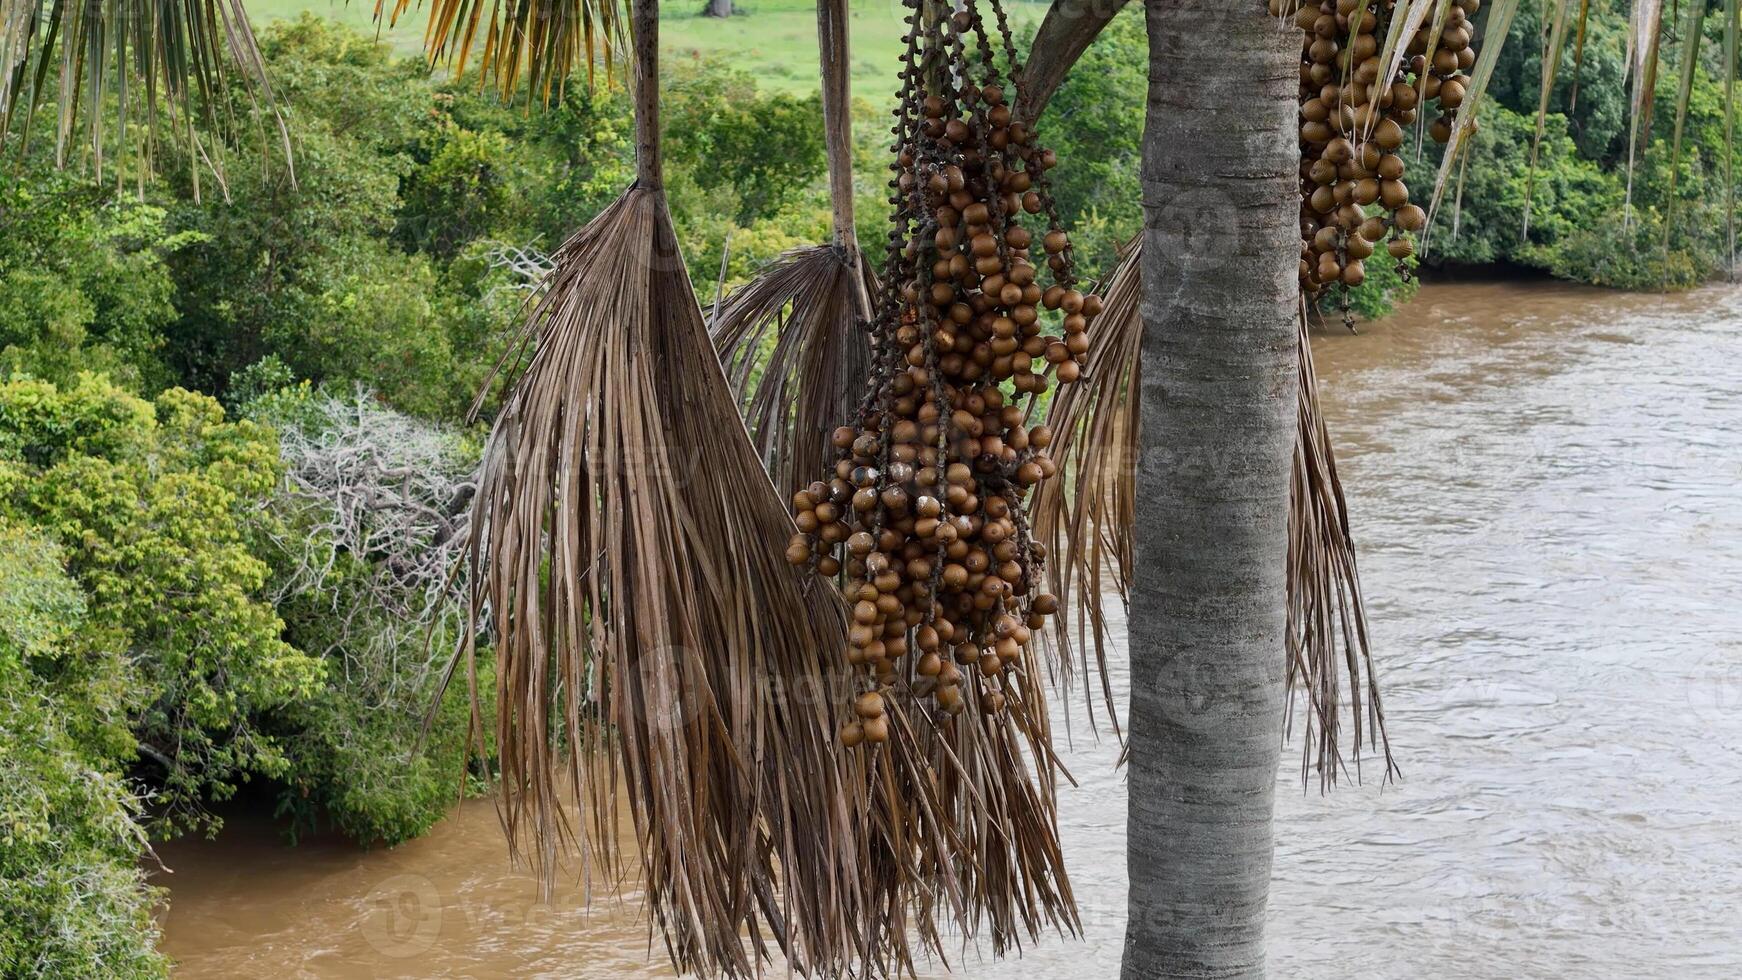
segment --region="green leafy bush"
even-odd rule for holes
[[[175,388],[144,402],[98,376],[83,375],[67,388],[25,379],[0,386],[0,510],[0,514],[41,527],[63,547],[70,573],[86,596],[91,627],[103,634],[128,663],[125,711],[156,790],[161,832],[216,826],[205,805],[233,794],[237,783],[254,774],[277,776],[286,772],[282,747],[257,724],[261,716],[312,695],[320,683],[322,665],[283,642],[282,623],[263,594],[269,568],[250,551],[255,522],[278,477],[277,448],[269,433],[251,422],[227,422],[215,400]]]
[[[76,654],[85,608],[80,591],[61,571],[62,552],[43,536],[0,519],[0,978],[147,978],[167,976],[167,963],[153,949],[157,933],[151,913],[155,897],[137,866],[144,850],[135,801],[106,758],[95,757],[78,735],[75,720],[90,713],[91,705],[77,697],[56,697],[56,686],[44,682],[56,663]]]
[[[169,234],[163,208],[124,196],[111,200],[77,175],[53,171],[40,161],[24,166],[25,179],[0,181],[0,312],[0,373],[23,373],[63,381],[80,370],[108,370],[136,390],[156,390],[170,378],[162,358],[163,330],[175,315],[167,256],[198,239],[196,234]]]

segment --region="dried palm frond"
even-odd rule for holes
[[[834,699],[804,695],[829,689],[824,656],[845,643],[839,600],[805,585],[779,554],[792,525],[746,438],[686,275],[661,187],[655,90],[657,7],[644,0],[636,8],[638,183],[556,251],[549,286],[525,316],[515,348],[530,355],[492,427],[471,519],[468,663],[486,614],[494,628],[503,819],[511,842],[548,881],[571,845],[580,852],[584,877],[619,878],[618,807],[628,811],[650,918],[676,967],[720,975],[749,976],[777,950],[794,962],[836,963],[859,941],[858,823],[834,743]],[[571,792],[582,809],[578,821],[567,818],[562,802]]]
[[[1061,388],[1048,413],[1054,441],[1051,452],[1060,469],[1061,478],[1042,482],[1030,506],[1035,539],[1047,549],[1048,590],[1063,599],[1050,631],[1042,631],[1042,642],[1056,645],[1054,664],[1068,685],[1078,673],[1089,676],[1091,645],[1103,702],[1116,734],[1120,728],[1107,667],[1108,647],[1115,643],[1102,605],[1109,590],[1128,604],[1134,571],[1135,473],[1139,453],[1141,317],[1139,313],[1141,244],[1134,240],[1102,288],[1103,308],[1082,380]],[[1092,723],[1095,702],[1085,689],[1085,702]]]
[[[940,925],[950,923],[964,937],[985,936],[996,956],[1050,931],[1081,931],[1058,840],[1054,788],[1057,772],[1037,666],[1029,662],[1020,685],[1007,692],[1015,708],[1001,717],[952,717],[916,707],[893,706],[891,739],[880,750],[844,753],[852,767],[853,811],[868,818],[856,832],[862,877],[858,906],[867,915],[854,970],[913,972],[916,948],[948,962]],[[847,6],[844,0],[818,0],[818,21],[834,242],[790,251],[716,306],[710,330],[732,382],[744,401],[748,429],[778,487],[791,492],[826,472],[836,458],[829,434],[858,407],[871,371],[868,336],[863,328],[880,287],[854,236],[848,79]],[[846,664],[837,646],[827,651],[832,663]]]
[[[217,116],[228,73],[239,71],[259,109],[275,128],[290,167],[289,135],[277,110],[249,20],[236,0],[48,0],[0,0],[0,138],[13,136],[26,147],[32,118],[52,86],[56,105],[55,161],[65,166],[84,113],[87,146],[99,181],[105,165],[105,107],[112,96],[115,133],[123,135],[142,112],[147,131],[138,144],[140,179],[151,169],[150,157],[164,127],[172,140],[192,140],[192,154],[206,160],[223,183],[217,156],[208,153],[193,128],[196,120],[210,127],[230,121]]]
[[[876,276],[858,250],[828,245],[796,248],[783,254],[744,286],[732,292],[711,316],[711,335],[735,391],[739,393],[751,437],[778,489],[790,494],[822,474],[835,457],[829,435],[857,405],[869,367],[869,350],[862,324],[867,318],[865,297],[877,291]]]
[[[506,4],[496,0],[432,0],[423,42],[430,63],[450,66],[456,78],[462,77],[478,46],[480,82],[493,82],[502,100],[510,101],[522,83],[545,104],[560,96],[574,70],[584,66],[590,86],[595,80],[595,60],[603,61],[609,73],[614,51],[622,48],[625,23],[623,0],[528,0]],[[394,25],[411,4],[411,0],[376,0],[375,18]]]
[[[661,188],[654,86],[656,25],[651,0],[636,3],[638,184],[553,254],[550,281],[527,313],[510,361],[527,360],[490,432],[471,522],[468,664],[486,615],[494,629],[503,818],[511,841],[548,882],[565,852],[579,851],[583,874],[614,884],[621,874],[618,812],[627,811],[651,922],[679,970],[748,976],[779,955],[798,970],[826,976],[912,973],[917,952],[945,955],[941,924],[952,921],[968,936],[985,925],[997,953],[1050,924],[1078,928],[1056,834],[1051,782],[1031,770],[1053,771],[1044,718],[1013,718],[978,728],[896,712],[891,740],[875,752],[847,753],[836,740],[838,708],[849,698],[843,607],[833,589],[808,588],[780,553],[794,526],[747,438],[686,274]],[[562,806],[571,793],[581,808],[576,820]]]
[[[835,706],[846,691],[842,610],[832,589],[807,594],[778,552],[793,527],[735,418],[722,371],[705,347],[702,325],[658,194],[636,188],[557,251],[552,283],[522,329],[534,352],[492,430],[473,519],[484,531],[472,544],[472,617],[492,617],[497,635],[497,727],[508,832],[547,877],[570,842],[611,869],[618,863],[614,817],[620,794],[635,828],[648,900],[678,967],[743,975],[755,962],[733,958],[743,935],[823,974],[912,968],[913,941],[942,958],[941,921],[970,936],[985,928],[997,954],[1046,929],[1079,930],[1056,832],[1050,740],[1043,711],[978,722],[902,716],[882,752],[850,754],[837,744]],[[577,788],[587,818],[571,827],[559,807],[568,783]],[[1044,706],[1039,688],[1012,698],[1024,706]]]
[[[492,427],[472,518],[470,611],[475,625],[488,613],[496,635],[497,739],[506,830],[548,879],[564,846],[578,842],[590,878],[597,860],[610,880],[618,873],[617,810],[627,804],[651,913],[678,967],[745,976],[769,938],[797,953],[833,949],[853,927],[841,922],[834,892],[852,884],[852,844],[833,829],[850,824],[833,756],[832,702],[773,697],[779,687],[821,684],[820,655],[844,642],[841,610],[819,591],[811,595],[778,553],[791,524],[743,434],[690,288],[660,190],[633,188],[557,251],[550,285],[521,328],[532,355]],[[785,890],[801,914],[769,917],[757,901]],[[579,797],[585,816],[571,826],[560,804],[570,790]],[[778,882],[780,868],[808,871]]]
[[[1299,358],[1298,429],[1290,482],[1287,564],[1287,608],[1288,690],[1306,692],[1302,746],[1302,778],[1316,770],[1323,788],[1333,783],[1346,768],[1341,749],[1342,670],[1346,670],[1355,775],[1359,778],[1363,745],[1380,752],[1384,762],[1383,778],[1389,779],[1398,774],[1385,729],[1383,707],[1372,660],[1366,616],[1345,497],[1320,403],[1304,305],[1298,335]],[[1291,718],[1296,706],[1290,699]]]
[[[1102,288],[1104,306],[1084,380],[1062,391],[1050,410],[1054,457],[1067,477],[1043,485],[1030,506],[1036,538],[1049,549],[1049,589],[1069,598],[1044,637],[1054,651],[1052,666],[1068,677],[1090,669],[1089,651],[1092,643],[1105,708],[1117,726],[1116,708],[1107,676],[1106,650],[1116,642],[1100,604],[1109,587],[1128,602],[1134,571],[1136,475],[1140,442],[1141,238],[1133,241]],[[1316,771],[1329,783],[1343,767],[1338,716],[1341,706],[1339,664],[1348,671],[1356,771],[1364,744],[1382,750],[1387,778],[1396,772],[1384,730],[1347,510],[1314,380],[1303,308],[1300,336],[1302,356],[1298,396],[1298,434],[1289,502],[1287,657],[1289,690],[1303,695],[1308,716],[1302,772]]]
[[[817,7],[824,121],[834,239],[830,246],[801,247],[786,252],[712,310],[709,332],[742,403],[749,432],[778,488],[790,494],[817,477],[834,459],[828,437],[858,405],[871,360],[866,325],[872,315],[870,298],[879,292],[876,275],[858,247],[854,231],[850,117],[848,18],[845,0],[819,0]]]

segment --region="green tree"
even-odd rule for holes
[[[48,679],[67,658],[77,656],[85,612],[82,594],[61,570],[62,551],[40,534],[0,519],[0,977],[136,980],[167,976],[167,962],[153,949],[157,931],[152,918],[153,890],[147,887],[138,863],[143,854],[143,837],[136,823],[137,805],[108,759],[92,753],[74,720],[89,714],[90,704],[76,696],[60,697]]]
[[[817,96],[758,95],[753,76],[715,64],[677,69],[662,80],[663,129],[671,135],[667,151],[668,163],[687,169],[697,186],[719,200],[711,212],[732,214],[741,225],[774,215],[783,204],[822,175],[824,160],[821,131],[821,107]]]
[[[136,390],[156,390],[169,379],[163,360],[164,330],[175,316],[166,257],[197,239],[198,235],[168,233],[164,209],[127,196],[111,199],[87,180],[37,163],[24,167],[25,178],[0,185],[0,219],[7,231],[0,239],[0,372],[25,373],[58,381],[68,379],[81,370],[107,370]]]
[[[282,640],[282,624],[263,594],[269,568],[250,552],[253,522],[277,479],[277,450],[269,433],[250,422],[227,422],[216,401],[177,388],[151,402],[140,401],[97,376],[83,375],[66,388],[24,379],[0,387],[0,513],[44,527],[65,551],[68,569],[87,597],[91,625],[117,646],[130,666],[126,707],[140,759],[156,788],[161,832],[216,826],[205,803],[223,799],[252,774],[275,776],[286,772],[281,745],[259,728],[259,717],[312,694],[321,680],[321,665]]]

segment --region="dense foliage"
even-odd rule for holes
[[[142,390],[158,390],[171,379],[164,361],[165,331],[175,318],[174,285],[165,258],[198,236],[169,233],[163,207],[103,193],[79,175],[42,168],[31,171],[29,181],[0,182],[0,216],[6,232],[0,236],[0,370],[63,380],[82,368],[104,370]]]
[[[85,598],[62,570],[62,554],[54,543],[39,533],[0,518],[0,977],[141,978],[166,976],[166,965],[153,948],[156,932],[150,913],[154,895],[138,866],[145,842],[135,822],[138,804],[89,732],[106,724],[98,708],[84,698],[84,685],[65,682],[85,653]]]
[[[277,481],[277,450],[271,434],[249,422],[228,423],[216,401],[175,387],[150,403],[126,394],[99,377],[84,375],[59,390],[48,382],[19,380],[0,389],[0,514],[45,529],[65,551],[67,568],[88,599],[90,626],[104,635],[96,645],[116,701],[107,710],[115,724],[125,717],[141,756],[155,768],[160,818],[166,832],[204,826],[204,801],[226,799],[249,775],[282,775],[285,762],[278,742],[261,730],[256,719],[311,694],[320,682],[321,666],[282,640],[283,624],[263,595],[269,568],[250,552],[254,515]]]
[[[1660,60],[1656,105],[1633,153],[1631,204],[1628,195],[1629,127],[1624,59],[1626,4],[1592,2],[1583,66],[1576,67],[1570,54],[1564,57],[1550,97],[1546,131],[1533,177],[1528,158],[1541,91],[1541,9],[1523,10],[1513,25],[1472,160],[1463,168],[1461,204],[1443,210],[1432,252],[1444,262],[1517,262],[1574,280],[1631,289],[1685,288],[1730,272],[1726,216],[1721,17],[1708,16],[1692,91],[1680,161],[1673,152],[1674,105],[1685,38],[1667,39]],[[1528,237],[1521,233],[1527,196],[1530,217]]]
[[[465,684],[456,685],[424,728],[453,632],[454,596],[436,535],[455,531],[438,521],[424,538],[394,526],[383,535],[344,536],[360,514],[378,525],[402,514],[461,513],[476,454],[468,439],[381,407],[366,397],[339,399],[298,385],[253,399],[249,418],[233,419],[210,397],[171,387],[147,402],[102,376],[82,373],[62,384],[24,377],[0,384],[0,872],[0,976],[134,976],[160,973],[149,913],[152,897],[137,868],[147,837],[218,829],[220,805],[248,781],[273,786],[292,834],[332,826],[363,843],[393,843],[426,831],[450,805],[466,763]],[[340,483],[314,479],[314,444],[330,459],[357,460]],[[428,554],[420,583],[401,562]],[[431,646],[425,624],[447,637]]]

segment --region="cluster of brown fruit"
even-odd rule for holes
[[[910,21],[896,134],[889,257],[873,332],[874,373],[859,417],[833,434],[839,457],[834,473],[794,495],[797,533],[788,548],[788,560],[841,580],[853,616],[846,657],[881,689],[904,687],[955,715],[968,705],[967,686],[986,713],[1004,710],[1006,674],[1020,663],[1032,633],[1059,607],[1055,596],[1034,594],[1045,550],[1031,539],[1022,507],[1030,488],[1057,470],[1045,452],[1053,436],[1046,426],[1028,424],[1033,401],[1052,384],[1077,380],[1089,349],[1088,329],[1102,301],[1073,287],[1070,241],[1058,223],[1044,177],[1057,160],[1013,114],[1004,79],[1017,76],[1007,37],[1008,75],[996,69],[991,46],[974,6],[955,12],[942,0],[920,0]],[[841,736],[848,746],[887,738],[884,693],[860,694]],[[1038,237],[1021,223],[1022,215],[1045,215],[1049,229]],[[1040,285],[1036,251],[1044,255],[1053,283]]]
[[[1272,0],[1273,13],[1291,14],[1303,33],[1300,73],[1301,221],[1302,246],[1299,275],[1303,290],[1311,297],[1334,285],[1359,286],[1365,279],[1365,262],[1383,243],[1388,255],[1399,263],[1399,274],[1408,275],[1402,261],[1415,251],[1409,234],[1423,230],[1428,214],[1410,199],[1402,154],[1407,127],[1416,123],[1423,103],[1437,101],[1441,114],[1427,130],[1441,143],[1450,138],[1453,115],[1464,100],[1467,82],[1463,75],[1474,63],[1471,16],[1479,9],[1480,0],[1454,0],[1437,26],[1427,17],[1390,60],[1382,49],[1396,11],[1395,0],[1324,0],[1320,3]]]

